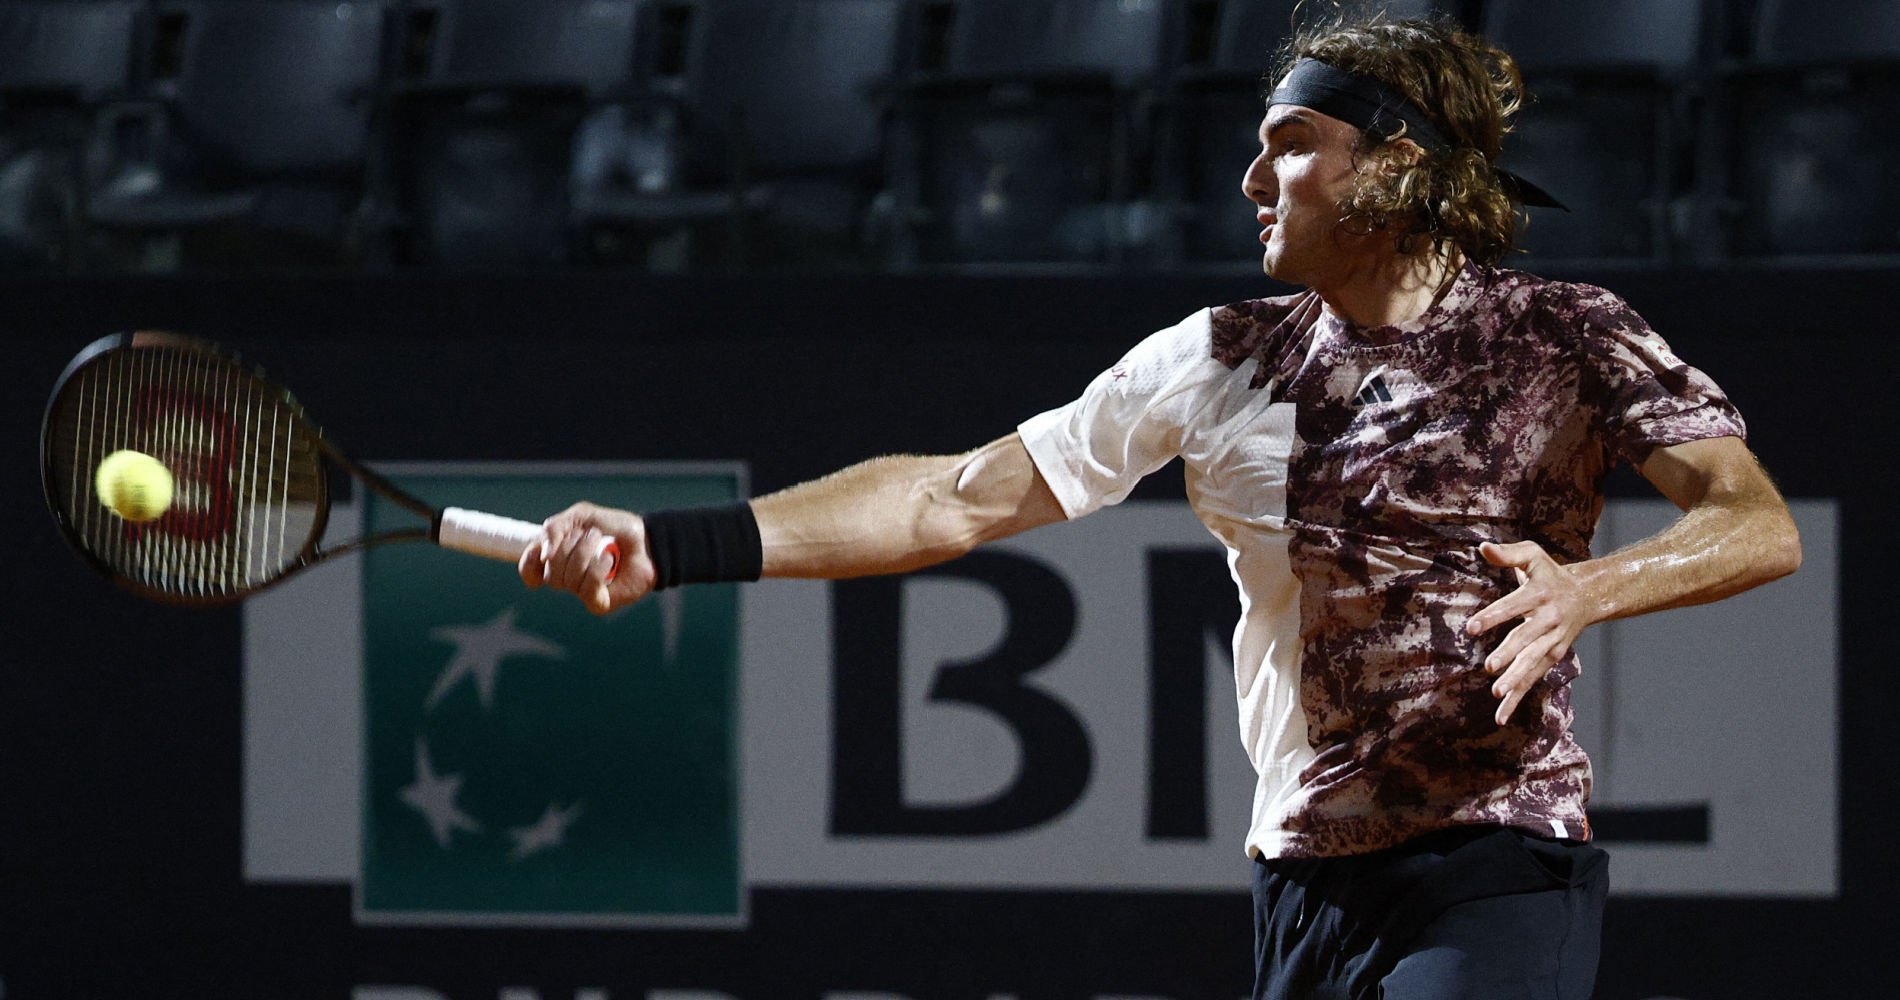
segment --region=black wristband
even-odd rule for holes
[[[660,511],[643,515],[649,554],[656,571],[654,590],[690,583],[757,581],[761,577],[763,556],[758,525],[749,503],[742,501],[728,506]]]

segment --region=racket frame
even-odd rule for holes
[[[353,460],[334,444],[289,390],[270,378],[261,367],[248,363],[240,354],[210,341],[159,330],[109,334],[84,347],[60,374],[49,397],[41,428],[41,473],[43,493],[65,540],[95,570],[117,585],[147,599],[184,606],[213,607],[237,603],[325,560],[389,543],[420,541],[439,542],[443,512],[400,488],[385,477]],[[55,409],[68,383],[82,370],[110,351],[147,348],[171,349],[199,354],[231,367],[256,382],[287,409],[291,419],[309,434],[320,455],[313,520],[309,535],[295,556],[261,582],[210,594],[194,595],[146,585],[116,570],[87,544],[55,486],[55,459],[50,431]],[[428,526],[390,531],[324,547],[321,540],[328,527],[331,502],[330,471],[346,474],[381,496],[425,520]]]

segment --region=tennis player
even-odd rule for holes
[[[661,588],[696,581],[899,573],[953,558],[986,542],[1118,503],[1143,476],[1180,456],[1194,512],[1227,548],[1244,610],[1233,646],[1244,743],[1259,774],[1246,848],[1254,868],[1258,998],[1588,998],[1596,974],[1607,859],[1589,840],[1590,763],[1571,735],[1572,642],[1593,622],[1716,600],[1796,570],[1801,548],[1787,507],[1744,443],[1743,419],[1713,380],[1684,362],[1615,294],[1505,269],[1519,205],[1548,197],[1495,166],[1523,90],[1510,56],[1450,23],[1373,20],[1306,31],[1276,73],[1243,189],[1260,222],[1264,272],[1305,292],[1200,310],[1143,340],[1069,403],[966,455],[882,457],[732,508],[638,514],[580,504],[550,519],[520,566],[525,583],[567,588],[600,613]],[[1627,461],[1685,512],[1662,532],[1600,559],[1589,551],[1607,472]],[[593,552],[604,534],[632,556],[610,584]]]

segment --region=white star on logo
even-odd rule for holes
[[[517,861],[562,844],[567,830],[578,817],[581,811],[579,802],[562,809],[550,803],[541,818],[530,826],[514,828],[507,831],[516,843],[510,854],[510,860]]]
[[[455,645],[456,651],[425,702],[425,710],[433,708],[449,689],[464,676],[473,676],[481,705],[486,709],[491,706],[501,659],[514,655],[531,655],[555,659],[565,658],[564,648],[538,636],[515,629],[516,608],[508,607],[485,625],[443,626],[430,631],[431,637]]]
[[[480,833],[483,827],[460,809],[455,802],[463,780],[463,775],[435,775],[426,746],[422,739],[417,739],[415,753],[415,781],[400,790],[400,800],[423,815],[440,847],[447,848],[453,832],[458,829],[473,833]]]

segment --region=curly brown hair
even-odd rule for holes
[[[1395,223],[1404,224],[1400,252],[1416,253],[1428,248],[1443,254],[1452,244],[1481,265],[1495,265],[1512,249],[1519,209],[1493,169],[1514,116],[1527,98],[1519,68],[1507,53],[1448,19],[1391,21],[1379,13],[1362,17],[1341,15],[1298,31],[1285,47],[1271,80],[1281,79],[1300,58],[1316,58],[1341,70],[1373,77],[1402,93],[1451,139],[1453,148],[1446,156],[1423,156],[1414,164],[1396,145],[1397,138],[1363,132],[1355,152],[1367,161],[1345,210],[1348,216],[1376,229]]]

